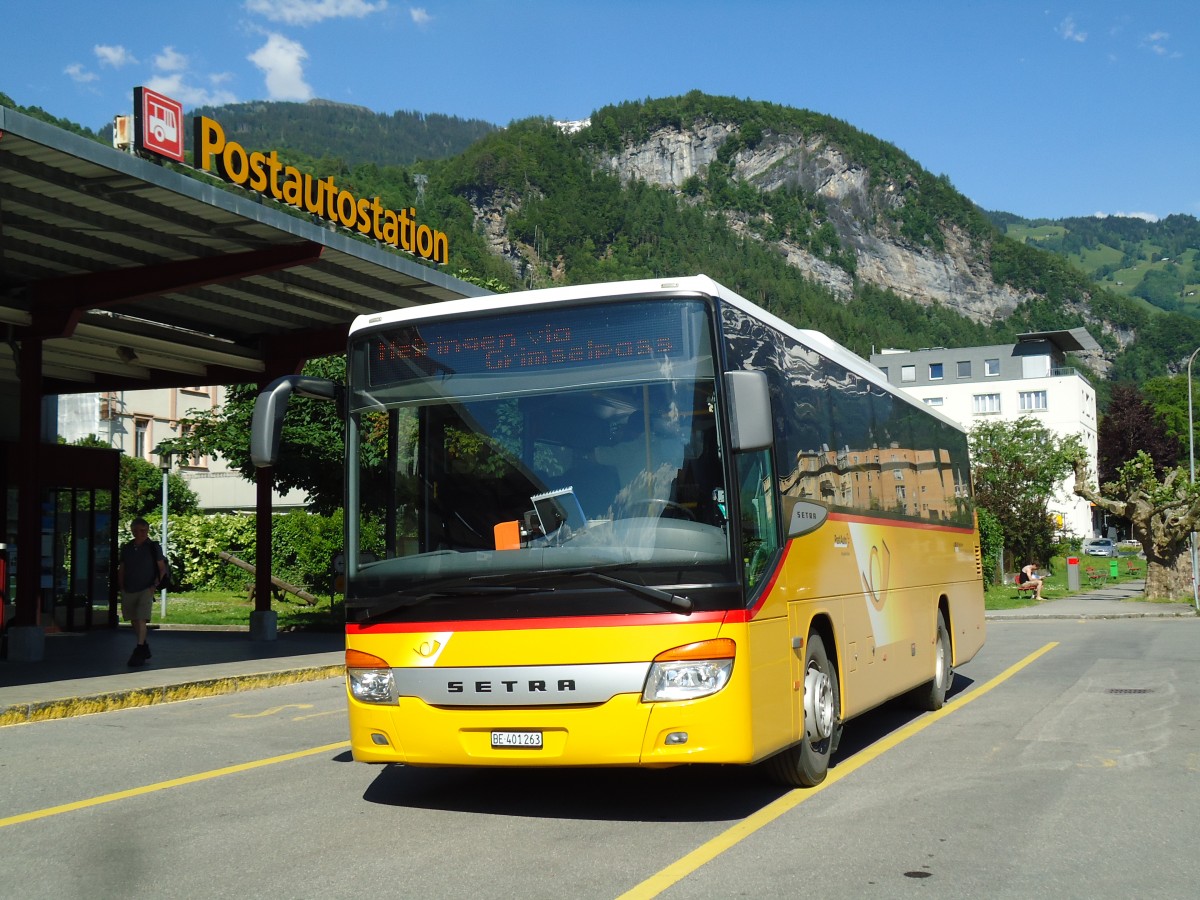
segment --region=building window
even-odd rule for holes
[[[135,418],[134,423],[134,448],[133,456],[142,459],[148,459],[148,447],[149,419],[145,418]]]
[[[1048,407],[1047,391],[1029,391],[1019,393],[1019,402],[1021,411],[1029,411],[1046,410]]]
[[[943,405],[944,399],[943,397],[930,397],[924,399],[924,403],[930,406],[939,407]]]
[[[973,396],[973,414],[996,414],[1001,412],[1000,394],[994,393],[992,394],[977,394]]]
[[[941,380],[944,376],[944,368],[943,363],[929,363],[929,376],[930,380]]]
[[[972,371],[972,365],[971,361],[957,361],[957,376],[960,378],[967,378],[971,377]]]
[[[880,366],[879,368],[885,378],[889,377],[888,376],[888,367],[884,366]]]
[[[906,493],[905,486],[901,485],[897,485],[895,488],[895,496],[898,501],[902,501],[906,499]]]
[[[196,468],[205,468],[205,461],[203,455],[197,450],[193,450],[184,457],[180,459],[180,464],[185,467]],[[194,432],[194,427],[183,432],[183,435],[190,437]]]
[[[998,376],[1000,373],[1000,361],[997,357],[992,359],[986,359],[984,362],[984,373],[986,377]]]
[[[904,365],[901,369],[901,381],[905,383],[915,382],[915,365]]]

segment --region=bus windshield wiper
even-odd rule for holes
[[[690,598],[609,575],[605,572],[633,567],[634,563],[616,563],[523,573],[509,573],[472,576],[471,581],[475,582],[495,579],[520,577],[524,579],[554,577],[588,577],[620,588],[637,596],[648,599],[665,608],[690,614],[694,605]],[[537,590],[529,586],[526,590]],[[513,587],[518,585],[501,585]]]
[[[690,598],[611,576],[598,571],[585,569],[573,573],[573,577],[588,577],[618,587],[635,595],[652,601],[668,609],[690,614],[693,609],[693,603]]]

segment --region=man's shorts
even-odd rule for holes
[[[122,616],[129,621],[139,620],[148,622],[151,618],[154,596],[154,588],[150,587],[139,591],[122,591]]]

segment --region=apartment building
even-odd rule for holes
[[[199,411],[215,409],[223,402],[226,388],[219,386],[190,387],[152,390],[59,395],[57,399],[58,435],[69,443],[92,434],[110,447],[158,465],[160,461],[154,451],[160,442],[180,436],[180,420]],[[172,460],[172,471],[179,474],[196,494],[201,510],[208,513],[255,511],[256,485],[230,468],[223,459],[199,454],[188,458]],[[300,490],[273,494],[273,505],[276,510],[307,506],[308,495]]]
[[[1066,353],[1099,350],[1097,343],[1084,328],[1019,335],[1015,344],[962,348],[928,348],[912,351],[887,349],[872,355],[870,361],[884,372],[889,381],[968,428],[990,417],[1012,421],[1028,415],[1057,435],[1078,435],[1088,453],[1093,478],[1098,464],[1096,391],[1079,370],[1067,365]],[[1072,475],[1063,481],[1052,501],[1051,513],[1061,517],[1064,532],[1086,538],[1100,533],[1104,522],[1087,501],[1074,495]]]

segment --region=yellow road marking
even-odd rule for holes
[[[0,828],[127,799],[171,788],[183,786],[284,762],[344,749],[350,746],[349,740],[334,743],[273,757],[230,766],[87,799],[0,819]]]
[[[304,704],[288,704],[272,707],[257,713],[251,714],[230,714],[234,718],[244,719],[271,716],[288,709],[299,709],[297,710],[311,709],[313,704],[302,703]]]
[[[1019,661],[977,689],[948,703],[940,710],[925,715],[892,733],[885,738],[837,765],[818,787],[793,790],[759,810],[620,896],[617,900],[647,900],[656,896],[719,855],[805,801],[848,776],[894,747],[998,686],[1057,646],[1059,642],[1052,642]]]
[[[302,721],[314,718],[330,715],[345,715],[346,711],[344,709],[340,710],[330,710],[314,713],[304,715],[300,715],[292,717],[292,721]]]

